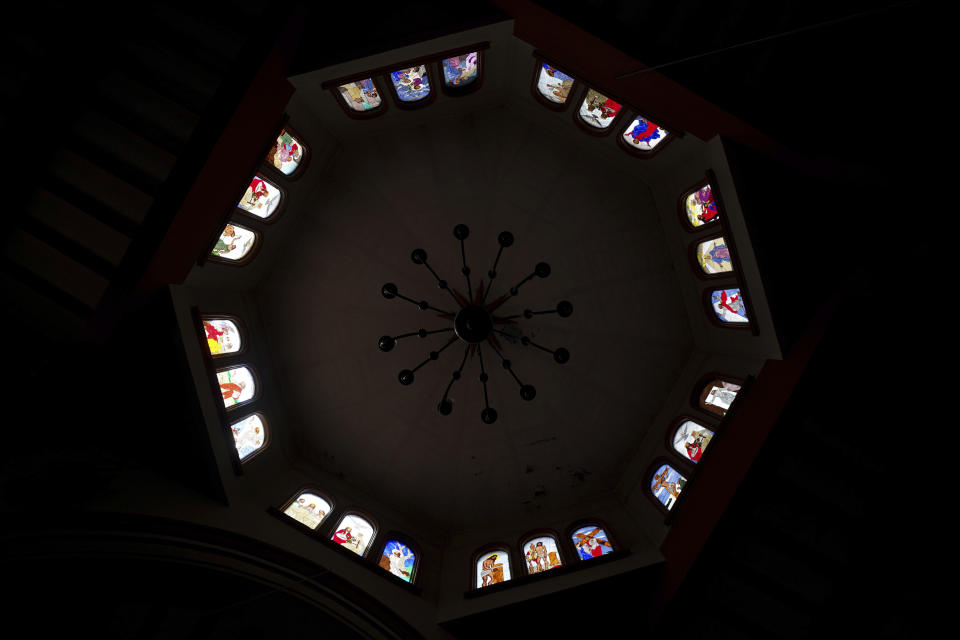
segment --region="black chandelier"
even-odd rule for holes
[[[503,356],[496,333],[513,340],[517,337],[496,327],[516,324],[518,318],[531,319],[537,315],[555,313],[564,319],[572,314],[574,306],[567,300],[560,301],[555,308],[539,311],[525,310],[519,314],[500,316],[493,313],[510,299],[518,296],[520,287],[535,277],[547,278],[552,270],[546,262],[537,263],[533,271],[504,294],[488,303],[487,299],[497,274],[496,268],[504,249],[512,246],[515,237],[507,230],[498,235],[499,249],[492,267],[487,273],[491,285],[485,289],[482,279],[474,296],[470,278],[471,271],[466,262],[464,241],[470,234],[466,224],[457,224],[452,234],[460,243],[462,262],[461,272],[466,279],[467,297],[450,288],[447,281],[441,278],[428,263],[426,250],[418,248],[412,252],[411,259],[416,264],[425,266],[436,279],[438,287],[448,293],[457,305],[458,310],[454,312],[438,309],[424,300],[417,301],[400,293],[396,284],[389,282],[382,286],[381,293],[385,299],[399,298],[418,306],[421,311],[432,310],[441,318],[453,322],[452,326],[428,331],[424,329],[394,336],[384,335],[379,338],[378,345],[383,352],[391,352],[399,339],[415,336],[425,339],[428,335],[453,331],[454,335],[439,350],[430,351],[427,358],[412,369],[402,369],[398,375],[399,382],[404,386],[414,383],[415,372],[428,363],[437,360],[442,352],[458,340],[465,343],[463,358],[458,369],[454,371],[436,410],[442,415],[449,415],[453,409],[453,402],[448,396],[455,382],[460,379],[468,357],[473,353],[477,354],[481,371],[479,379],[483,386],[485,408],[481,412],[481,420],[488,425],[494,423],[498,415],[496,410],[490,406],[487,390],[488,375],[485,370],[481,347],[482,343],[487,343],[501,360],[502,367],[517,381],[521,398],[528,402],[536,397],[536,388],[530,384],[524,384],[513,369],[511,361]],[[566,348],[550,349],[534,342],[529,337],[520,336],[521,345],[535,347],[552,355],[555,362],[562,364],[568,362],[570,355]]]

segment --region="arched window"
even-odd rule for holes
[[[330,539],[342,547],[364,557],[376,534],[376,528],[369,520],[355,513],[347,513],[340,521]]]
[[[307,491],[301,491],[283,509],[284,514],[315,531],[332,509],[331,504],[324,498],[314,493]]]
[[[535,80],[536,95],[547,101],[548,107],[551,103],[556,109],[565,107],[576,82],[574,78],[556,67],[544,62],[538,62]]]
[[[259,391],[255,375],[249,366],[241,365],[217,370],[217,377],[225,408],[230,409],[249,402],[255,399]]]
[[[286,176],[292,176],[302,165],[307,153],[307,149],[299,139],[295,137],[290,129],[286,128],[281,131],[276,140],[265,155],[267,163]]]
[[[260,235],[255,231],[232,222],[225,226],[211,252],[211,256],[215,259],[230,263],[240,264],[245,262],[253,256],[251,252],[258,241]]]
[[[422,64],[391,72],[389,77],[393,87],[400,106],[411,106],[415,103],[419,105],[424,104],[433,97],[428,68]]]
[[[622,104],[593,89],[589,89],[579,108],[578,115],[581,122],[595,129],[606,132],[617,119],[621,112]]]
[[[498,547],[475,555],[475,588],[479,589],[511,580],[510,552],[506,547]]]
[[[209,351],[214,358],[226,355],[239,353],[243,347],[243,340],[239,329],[235,321],[224,317],[210,317],[202,317],[202,325]]]
[[[571,534],[571,539],[578,552],[578,554],[581,560],[587,560],[604,555],[613,551],[614,547],[605,530],[598,524],[592,523],[577,528]]]
[[[687,482],[686,478],[668,464],[661,464],[656,470],[650,481],[650,491],[654,498],[668,511],[673,508]]]
[[[521,553],[525,562],[525,569],[527,574],[541,573],[563,565],[562,557],[556,537],[552,535],[541,535],[527,536],[520,545]]]
[[[698,406],[702,409],[715,415],[724,416],[733,403],[741,389],[741,385],[735,382],[719,378],[715,378],[706,384],[700,394],[699,399]]]
[[[693,420],[685,419],[680,422],[673,434],[672,443],[673,449],[686,460],[694,463],[698,463],[714,436],[714,432]]]
[[[409,583],[415,582],[419,559],[419,555],[408,541],[393,537],[389,537],[384,545],[379,562],[380,567],[396,577]]]
[[[712,186],[708,183],[703,183],[686,194],[683,199],[683,207],[687,223],[692,230],[708,224],[714,224],[719,221],[720,215]]]
[[[739,324],[744,325],[750,322],[747,315],[746,302],[740,288],[730,288],[728,289],[718,289],[710,292],[710,305],[717,319],[723,323],[730,324]]]
[[[267,441],[267,429],[263,416],[259,413],[253,413],[230,425],[239,459],[245,461],[263,449]]]
[[[364,113],[382,110],[382,98],[372,78],[367,78],[338,85],[337,90],[346,106],[355,112]]]
[[[259,174],[255,174],[237,205],[240,210],[261,220],[269,219],[278,211],[283,199],[282,189]]]
[[[451,89],[465,89],[477,83],[481,76],[480,59],[481,54],[478,50],[442,59],[440,64],[443,74],[444,87]]]
[[[703,273],[709,275],[720,275],[731,273],[734,269],[730,250],[724,237],[718,236],[695,244],[696,246],[694,252],[695,257]]]
[[[667,130],[642,116],[636,115],[620,136],[627,149],[646,154],[665,141],[670,134]]]

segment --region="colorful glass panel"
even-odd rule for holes
[[[722,321],[726,323],[748,323],[745,306],[741,291],[738,287],[731,289],[722,289],[716,290],[711,293],[711,304],[715,314]]]
[[[644,118],[638,115],[626,129],[623,134],[623,138],[631,147],[641,151],[650,151],[667,137],[668,131]]]
[[[580,558],[584,560],[604,555],[613,551],[613,546],[604,530],[600,527],[595,525],[589,525],[580,528],[573,532],[571,538],[578,551]]]
[[[673,438],[673,445],[675,450],[683,457],[697,464],[709,444],[714,434],[712,431],[692,421],[688,420],[682,423],[677,429]]]
[[[700,406],[707,411],[722,416],[726,414],[736,397],[741,388],[738,384],[718,379],[708,384],[705,388],[701,396]]]
[[[378,108],[381,104],[382,100],[371,77],[363,80],[347,83],[338,87],[339,92],[348,106],[355,111],[364,112]]]
[[[331,538],[335,542],[361,556],[365,553],[375,534],[372,524],[360,516],[353,514],[348,514],[342,518]]]
[[[444,81],[447,87],[462,87],[470,84],[478,78],[479,74],[479,52],[472,52],[467,54],[456,56],[442,60],[442,67],[444,75]]]
[[[543,572],[562,565],[562,563],[556,539],[551,536],[541,536],[528,541],[522,546],[521,550],[524,554],[526,564],[527,572],[531,574]]]
[[[202,320],[203,328],[211,355],[218,356],[238,352],[242,345],[242,341],[239,330],[233,321],[226,319],[211,319]]]
[[[429,84],[429,79],[425,65],[419,65],[419,66],[398,70],[391,73],[390,77],[400,100],[406,102],[414,102],[425,98],[430,95],[431,88]]]
[[[699,264],[704,273],[712,275],[716,274],[732,272],[733,270],[732,260],[729,249],[723,235],[700,243],[696,247],[696,257]]]
[[[227,224],[211,253],[211,255],[230,260],[239,260],[248,254],[255,244],[257,237],[256,232],[236,224]]]
[[[669,465],[663,464],[658,469],[651,480],[650,490],[659,502],[668,510],[672,509],[686,484],[687,479]]]
[[[599,129],[604,129],[610,126],[610,125],[623,106],[594,90],[590,89],[580,107],[579,113],[581,118],[588,124]]]
[[[544,63],[541,68],[538,76],[537,87],[539,93],[549,100],[556,103],[561,104],[565,103],[574,84],[574,79],[556,68]]]
[[[235,441],[235,445],[241,461],[261,448],[264,444],[266,435],[265,426],[262,420],[258,414],[253,414],[243,419],[238,422],[231,425],[231,430]]]
[[[250,401],[256,394],[256,383],[252,372],[245,366],[238,366],[217,372],[217,377],[224,404],[228,408]]]
[[[481,555],[476,564],[476,588],[481,588],[495,584],[509,581],[511,577],[509,551],[506,549],[498,549],[496,550],[487,552]]]
[[[379,562],[380,567],[397,577],[408,582],[412,582],[414,575],[414,569],[416,561],[416,554],[398,540],[388,540],[385,547]]]
[[[284,511],[285,514],[312,529],[316,529],[326,516],[331,510],[330,504],[322,498],[312,493],[304,492],[299,495]]]
[[[254,177],[237,206],[244,211],[263,219],[270,217],[277,209],[280,203],[282,195],[279,188],[265,180],[259,174]]]
[[[284,174],[289,175],[293,173],[299,165],[302,158],[303,150],[302,146],[287,130],[282,130],[276,141],[267,154],[267,161]]]
[[[693,227],[698,227],[707,224],[716,222],[720,218],[711,185],[707,184],[687,196],[685,200],[685,207],[688,220]]]

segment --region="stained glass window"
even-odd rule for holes
[[[382,100],[371,78],[367,78],[359,81],[351,82],[339,86],[338,89],[346,104],[352,109],[359,112],[369,111],[377,108],[381,106]]]
[[[303,492],[294,500],[290,504],[283,512],[288,516],[312,529],[316,529],[326,516],[331,510],[330,504],[322,498],[312,493],[307,492]]]
[[[455,56],[442,60],[441,64],[443,71],[445,85],[449,87],[462,87],[472,83],[479,77],[479,52],[472,52],[463,55]]]
[[[658,125],[653,123],[641,116],[636,116],[622,135],[624,140],[632,148],[642,151],[650,151],[667,137],[668,132]]]
[[[572,533],[571,537],[581,559],[585,560],[604,555],[613,551],[613,546],[606,533],[601,527],[594,525],[588,525],[579,528]]]
[[[719,236],[698,244],[695,253],[698,262],[704,273],[711,275],[730,272],[734,271],[729,248],[723,236]]]
[[[355,514],[347,514],[341,520],[331,538],[335,542],[359,555],[364,555],[375,534],[375,530],[372,524],[365,519]]]
[[[399,540],[392,539],[387,541],[379,562],[380,567],[397,577],[408,582],[412,582],[414,578],[414,570],[416,563],[416,554]]]
[[[238,366],[222,370],[217,372],[217,378],[225,407],[229,408],[249,401],[256,396],[256,382],[253,374],[247,366]]]
[[[748,323],[749,321],[741,291],[738,287],[731,289],[721,289],[712,291],[711,296],[711,304],[715,314],[722,322],[729,323]]]
[[[509,551],[506,549],[497,549],[495,550],[486,552],[480,555],[476,562],[476,588],[483,588],[491,585],[508,581],[511,579]]]
[[[720,379],[716,379],[708,383],[701,394],[700,401],[701,408],[717,415],[722,416],[726,414],[736,397],[741,388],[739,384]]]
[[[688,480],[668,464],[664,464],[659,467],[651,480],[650,489],[656,499],[668,510],[672,509]]]
[[[543,62],[538,76],[537,87],[540,94],[548,100],[560,104],[565,103],[568,98],[574,83],[574,79],[560,70]]]
[[[525,542],[521,547],[526,563],[527,574],[539,573],[562,565],[561,556],[555,537],[549,535],[536,537]]]
[[[425,65],[419,65],[419,66],[398,70],[391,73],[390,77],[397,93],[398,98],[404,102],[414,102],[425,98],[429,95],[431,90],[427,70]]]
[[[237,205],[242,210],[263,219],[269,218],[277,209],[280,203],[282,196],[280,189],[275,185],[266,180],[258,174],[252,179],[243,196]]]
[[[685,208],[687,217],[690,224],[694,227],[698,227],[706,224],[713,223],[719,220],[719,214],[711,186],[707,184],[691,193],[685,198]]]
[[[623,106],[595,90],[590,89],[580,107],[579,112],[580,116],[583,120],[587,124],[600,129],[606,129],[610,125]]]
[[[298,168],[303,156],[303,148],[299,141],[292,136],[286,129],[282,130],[275,143],[270,149],[266,158],[269,163],[286,175],[290,175]]]
[[[679,425],[673,437],[673,447],[684,458],[697,464],[710,442],[714,434],[711,430],[691,420],[686,420]]]
[[[214,357],[238,352],[242,345],[242,341],[239,330],[233,321],[223,318],[209,318],[201,320],[210,352]]]
[[[257,232],[233,223],[226,225],[210,255],[233,261],[240,260],[250,252],[257,240]]]
[[[239,421],[231,425],[231,429],[240,460],[243,460],[263,447],[266,437],[266,429],[260,414],[254,413]]]

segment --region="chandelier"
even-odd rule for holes
[[[526,309],[521,313],[510,315],[497,315],[497,311],[506,303],[519,295],[520,288],[535,277],[546,278],[552,272],[548,263],[539,262],[530,274],[497,298],[487,302],[503,251],[513,245],[515,236],[507,230],[498,235],[499,250],[488,273],[489,283],[485,290],[482,279],[474,293],[470,278],[471,270],[467,265],[464,241],[469,235],[469,228],[464,223],[454,226],[453,234],[460,244],[462,263],[461,271],[466,281],[467,296],[455,290],[430,266],[426,250],[418,248],[411,253],[411,260],[416,264],[426,267],[436,280],[438,288],[449,294],[457,306],[455,311],[440,309],[423,300],[417,301],[400,293],[396,284],[389,282],[381,287],[383,298],[404,300],[415,305],[422,311],[433,310],[437,316],[453,324],[444,328],[429,330],[422,328],[416,331],[393,336],[387,335],[379,337],[378,346],[382,352],[390,352],[400,339],[416,336],[422,339],[433,334],[453,332],[453,336],[438,350],[430,351],[427,358],[411,369],[402,369],[397,376],[400,383],[405,386],[413,384],[416,372],[431,361],[436,361],[447,348],[458,342],[464,345],[463,356],[459,367],[452,374],[437,408],[440,415],[451,415],[454,403],[449,396],[454,384],[461,379],[468,357],[476,353],[480,369],[479,380],[483,386],[484,408],[479,416],[484,423],[491,424],[497,420],[497,411],[490,406],[487,388],[488,375],[484,363],[482,346],[488,346],[499,359],[503,369],[518,383],[521,399],[532,402],[536,395],[536,388],[520,379],[510,360],[504,357],[498,335],[514,342],[519,334],[503,330],[517,324],[519,318],[529,320],[538,315],[555,313],[562,318],[568,318],[574,310],[570,301],[562,300],[552,309],[537,311]],[[525,347],[532,347],[551,354],[555,363],[562,364],[568,362],[570,355],[566,348],[551,349],[521,335],[518,340]]]

